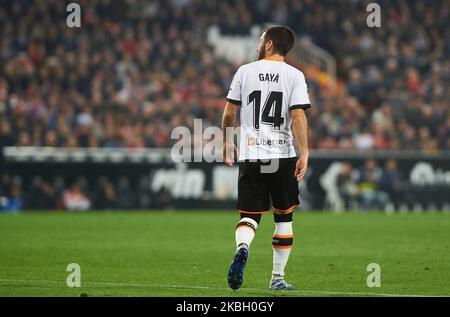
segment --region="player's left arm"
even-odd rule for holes
[[[307,119],[305,114],[305,110],[300,108],[296,108],[291,110],[291,115],[292,119],[291,128],[298,147],[300,151],[300,157],[297,161],[294,176],[299,181],[303,178],[306,173],[308,164],[309,153],[308,144],[308,128]]]
[[[300,151],[300,157],[296,164],[294,175],[298,181],[302,180],[305,175],[307,170],[309,154],[308,145],[308,125],[305,110],[311,107],[310,101],[307,90],[307,85],[303,73],[298,72],[294,81],[294,88],[292,93],[289,107],[292,120],[291,124],[291,128],[298,147]]]
[[[237,117],[238,105],[228,102],[227,103],[223,114],[222,121],[223,147],[223,159],[226,164],[232,167],[234,163],[237,156],[237,151],[236,147],[234,143],[234,135],[230,128],[234,129],[236,125]]]

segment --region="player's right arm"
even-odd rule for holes
[[[308,128],[307,121],[304,109],[299,108],[291,110],[291,115],[292,121],[291,128],[298,147],[300,151],[300,157],[297,161],[294,176],[299,181],[303,178],[306,173],[308,164],[309,153],[308,146]]]
[[[241,69],[240,67],[234,76],[226,99],[227,99],[226,107],[225,107],[222,119],[223,147],[223,160],[227,165],[232,166],[237,158],[237,151],[236,146],[234,143],[234,133],[230,132],[236,127],[238,107],[239,107],[241,103],[241,90],[242,86],[241,75]]]
[[[223,115],[222,120],[223,145],[223,160],[228,166],[233,166],[235,159],[237,156],[237,151],[236,147],[234,143],[234,134],[230,132],[230,128],[234,128],[236,126],[237,116],[237,110],[238,106],[230,102],[227,102]]]

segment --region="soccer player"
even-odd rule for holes
[[[228,273],[228,283],[231,289],[241,288],[244,271],[249,254],[249,249],[256,232],[262,214],[274,210],[275,231],[273,237],[273,267],[269,290],[294,290],[294,286],[286,282],[284,278],[285,269],[291,250],[293,242],[292,215],[295,207],[299,205],[298,183],[305,175],[308,163],[307,126],[305,110],[311,106],[303,73],[284,62],[285,57],[294,45],[295,37],[292,29],[282,26],[268,28],[261,36],[257,50],[258,61],[240,66],[233,79],[227,97],[227,101],[222,120],[223,142],[223,159],[227,165],[232,166],[237,158],[237,151],[230,128],[235,128],[238,109],[240,110],[239,175],[238,184],[238,209],[241,218],[237,225],[235,234],[237,250]],[[298,160],[294,147],[294,138],[301,154]]]

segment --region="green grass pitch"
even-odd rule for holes
[[[298,291],[277,293],[267,290],[272,266],[271,238],[273,230],[273,218],[271,214],[264,215],[251,249],[243,286],[238,292],[228,289],[226,275],[235,250],[234,231],[239,215],[234,211],[178,212],[122,212],[53,213],[42,213],[0,214],[0,296],[79,296],[83,293],[89,296],[376,296],[405,295],[450,295],[450,214],[441,213],[419,214],[352,213],[338,214],[296,211],[294,219],[294,246],[286,271],[287,280],[297,286]],[[69,263],[78,263],[81,268],[81,288],[68,288],[66,284],[67,273],[66,268]],[[381,267],[381,288],[369,288],[365,282],[369,274],[366,270],[369,263],[378,263]]]

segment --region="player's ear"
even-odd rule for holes
[[[266,44],[266,51],[269,51],[273,49],[273,42],[272,40],[268,40]]]

